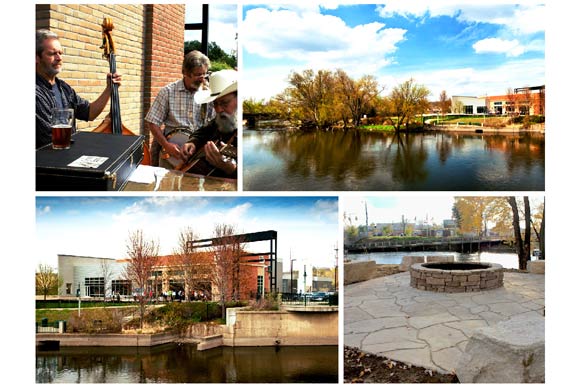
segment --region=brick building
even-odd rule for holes
[[[136,134],[144,134],[144,118],[159,89],[169,83],[181,78],[181,69],[184,47],[185,4],[124,4],[120,5],[78,4],[36,4],[36,29],[49,29],[58,34],[64,51],[63,70],[59,76],[73,87],[82,97],[92,101],[98,97],[105,87],[106,75],[109,71],[109,62],[103,58],[101,25],[105,17],[111,18],[114,24],[112,34],[115,45],[117,70],[122,76],[122,84],[119,90],[122,121],[125,127]],[[91,130],[98,126],[109,112],[110,107],[105,109],[98,118],[91,122],[78,121],[78,130]]]
[[[182,290],[186,296],[196,295],[200,298],[215,300],[219,299],[219,293],[212,267],[213,262],[210,253],[204,253],[197,256],[196,264],[185,264],[175,255],[159,256],[157,265],[153,269],[149,278],[147,289],[138,289],[125,277],[125,269],[129,262],[127,259],[119,259],[66,255],[58,255],[58,272],[62,282],[58,292],[58,296],[77,296],[77,291],[81,297],[88,297],[101,298],[105,295],[109,297],[118,294],[124,298],[131,297],[136,293],[143,293],[158,297],[171,291],[175,294]],[[247,300],[262,296],[270,291],[267,285],[270,281],[268,262],[243,262],[247,260],[242,255],[236,282],[228,284],[228,288],[239,293],[240,300]],[[255,261],[253,256],[250,260]]]

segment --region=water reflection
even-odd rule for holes
[[[59,351],[46,352],[36,351],[36,383],[227,383],[338,383],[338,348],[334,346],[312,347],[257,347],[219,348],[198,353],[194,345],[165,345],[152,348],[89,347],[83,348],[63,348]]]
[[[514,134],[498,135],[430,132],[405,134],[381,133],[361,133],[357,131],[317,132],[308,133],[279,131],[275,132],[244,130],[244,190],[323,190],[333,191],[356,190],[544,190],[544,135]]]
[[[374,261],[378,264],[400,264],[404,256],[454,256],[454,260],[458,262],[483,262],[501,264],[504,268],[513,269],[518,269],[518,257],[516,253],[492,252],[460,253],[456,252],[429,251],[422,251],[418,252],[376,252],[356,254],[348,254],[347,259],[353,261]]]

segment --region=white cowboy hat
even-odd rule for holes
[[[233,70],[221,70],[211,74],[209,78],[209,84],[210,90],[200,90],[194,94],[194,101],[199,104],[209,103],[222,96],[237,91],[237,71]]]

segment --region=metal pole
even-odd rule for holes
[[[80,318],[81,312],[81,305],[80,288],[80,284],[79,282],[77,291],[78,301],[78,315]]]
[[[306,269],[306,265],[304,265],[304,306],[306,306],[306,276],[307,278]]]

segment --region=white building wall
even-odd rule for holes
[[[104,258],[64,255],[58,255],[58,271],[63,281],[62,285],[59,289],[59,295],[63,296],[67,296],[66,289],[68,284],[72,284],[71,288],[71,296],[76,296],[77,289],[80,287],[80,293],[81,297],[87,296],[85,289],[85,278],[96,277],[104,277],[103,272],[102,261],[109,262],[110,277],[105,285],[105,289],[110,290],[111,286],[112,280],[119,280],[123,279],[123,274],[125,269],[126,263],[122,263],[110,258]]]
[[[452,96],[452,107],[456,105],[458,101],[464,106],[473,106],[473,114],[477,114],[477,107],[484,108],[486,107],[486,97],[463,96]],[[458,112],[453,112],[456,113]],[[462,113],[464,112],[459,112]]]

